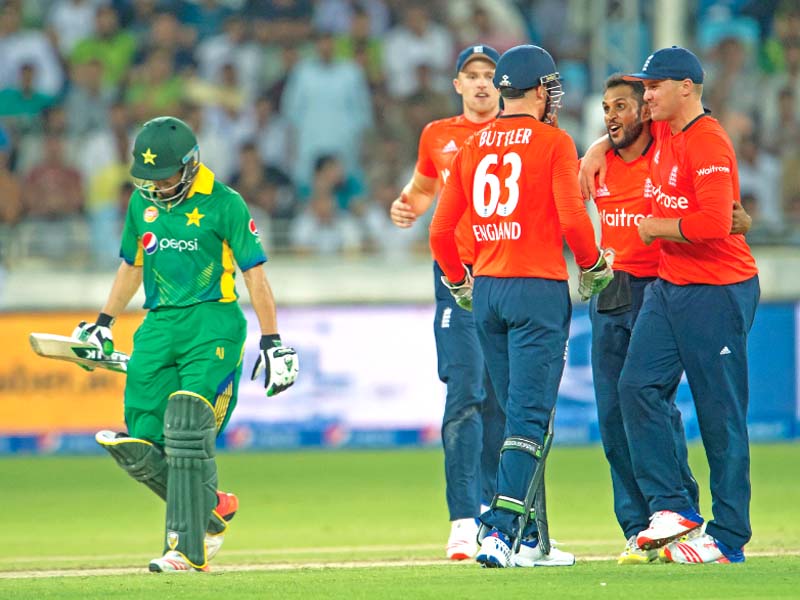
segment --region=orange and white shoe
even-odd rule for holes
[[[696,564],[719,563],[724,564],[745,562],[744,550],[729,548],[711,536],[705,533],[684,541],[672,542],[663,548],[662,554],[665,561],[686,564]]]
[[[233,519],[239,506],[239,501],[235,494],[217,491],[218,504],[215,510],[218,516],[227,522]],[[212,560],[219,551],[223,543],[225,534],[228,528],[217,534],[206,533],[205,537],[206,553],[207,562]]]
[[[636,545],[643,550],[652,550],[663,546],[687,534],[703,525],[703,518],[694,511],[687,511],[681,513],[665,510],[654,513],[650,518],[650,526],[638,534],[636,538]]]
[[[466,519],[458,519],[451,522],[451,530],[446,549],[447,557],[452,560],[466,560],[472,558],[477,551],[478,547],[477,542],[478,526],[474,519],[464,518]]]
[[[210,569],[207,563],[204,567],[200,568],[193,566],[186,558],[183,554],[177,551],[170,550],[161,557],[151,560],[149,564],[149,571],[163,573],[192,572],[209,572]]]

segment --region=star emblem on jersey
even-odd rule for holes
[[[199,213],[197,206],[193,211],[184,213],[187,218],[187,226],[195,225],[200,228],[200,220],[206,215]]]
[[[145,152],[141,153],[143,160],[143,164],[150,164],[155,166],[155,159],[159,155],[152,153],[149,146]]]

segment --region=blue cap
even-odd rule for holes
[[[688,49],[676,46],[661,49],[648,56],[640,72],[626,75],[624,79],[641,80],[673,80],[680,81],[688,79],[697,84],[703,83],[704,75],[699,59]]]
[[[494,80],[494,86],[500,89],[509,88],[520,90],[525,90],[536,87],[543,83],[548,79],[558,79],[558,75],[554,61],[550,54],[541,47],[533,45],[521,45],[510,49],[501,56],[496,66]]]
[[[471,61],[475,59],[485,59],[496,65],[500,57],[499,52],[491,46],[483,45],[473,45],[462,50],[458,56],[456,64],[456,73],[461,72],[466,65]]]

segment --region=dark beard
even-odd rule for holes
[[[643,121],[639,121],[629,129],[623,128],[624,134],[622,140],[616,144],[609,134],[609,140],[613,148],[617,150],[627,148],[635,142],[641,134],[643,130],[644,125]]]

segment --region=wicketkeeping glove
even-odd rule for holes
[[[581,270],[578,290],[581,300],[585,301],[601,291],[613,280],[614,274],[612,268],[616,251],[612,249],[600,249],[600,255],[594,266],[587,270]]]
[[[252,371],[251,380],[257,379],[261,372],[266,369],[265,385],[267,397],[274,396],[290,387],[296,380],[299,370],[299,365],[297,353],[293,348],[282,346],[280,335],[262,335],[260,342],[260,353]]]
[[[114,351],[114,344],[111,330],[114,320],[110,315],[101,312],[94,323],[88,323],[82,320],[73,332],[72,337],[81,341],[93,344],[99,348],[105,356],[110,356]]]
[[[441,277],[441,281],[449,290],[459,307],[468,311],[472,311],[473,278],[469,270],[465,268],[465,277],[460,283],[452,283],[444,276]]]

